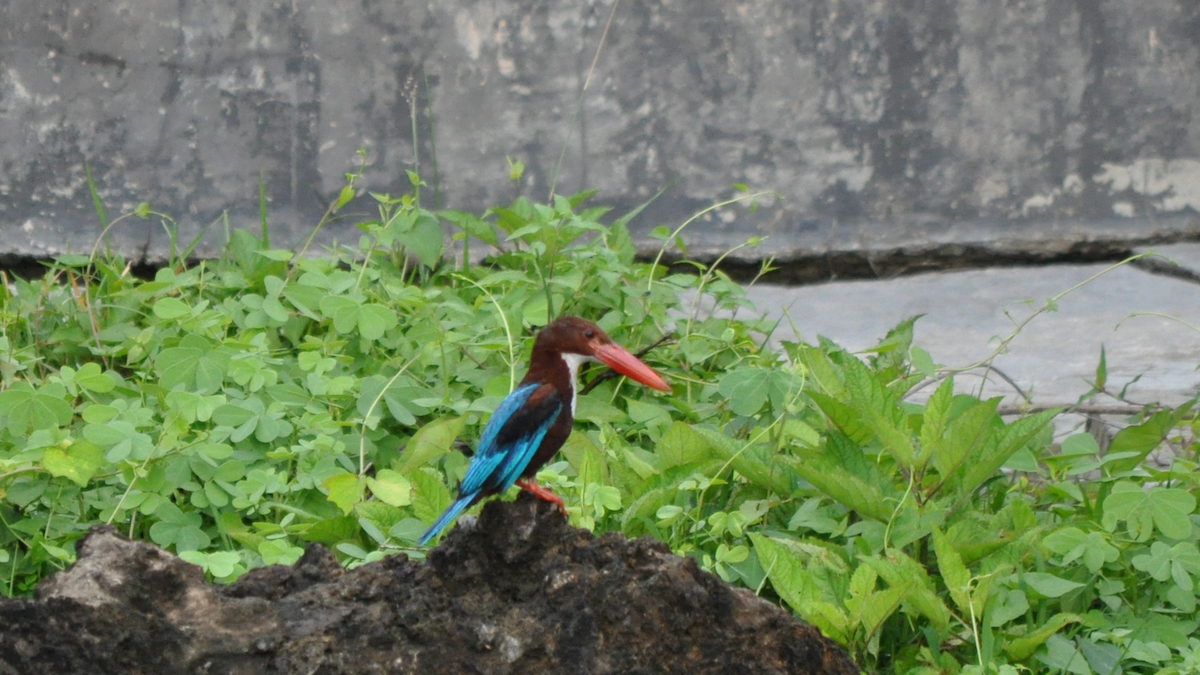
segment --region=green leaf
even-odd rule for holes
[[[921,452],[915,462],[917,470],[922,470],[933,456],[944,462],[946,453],[945,444],[945,435],[950,422],[953,399],[953,378],[946,378],[930,398],[923,413],[920,434],[920,442]]]
[[[187,550],[180,553],[179,557],[185,561],[199,566],[215,578],[224,578],[233,575],[239,566],[240,558],[236,552],[228,551],[223,551],[204,553],[194,550]]]
[[[848,642],[851,628],[849,617],[840,609],[823,599],[811,574],[807,572],[801,562],[788,546],[775,539],[769,538],[757,533],[749,533],[750,538],[760,562],[777,594],[807,621],[817,626],[828,636],[843,643]]]
[[[683,422],[675,422],[659,440],[655,447],[655,453],[658,459],[657,467],[660,471],[679,466],[689,466],[713,458],[714,454],[711,446],[704,437],[700,435],[694,427]]]
[[[1040,595],[1047,598],[1057,598],[1077,589],[1082,588],[1085,584],[1068,580],[1048,573],[1028,572],[1022,575],[1022,581]]]
[[[830,432],[823,446],[816,448],[796,448],[797,461],[787,463],[792,469],[822,492],[864,516],[885,523],[889,521],[894,511],[893,505],[901,500],[890,478],[883,473],[876,464],[867,460],[858,446],[845,436],[836,432]]]
[[[448,417],[431,422],[420,429],[409,442],[396,468],[402,472],[407,473],[411,470],[425,465],[450,452],[456,439],[462,434],[466,421],[466,417]]]
[[[910,357],[913,368],[926,377],[931,379],[936,377],[937,373],[937,367],[932,358],[925,350],[918,346],[913,345],[910,350]]]
[[[87,424],[82,430],[82,435],[89,441],[97,445],[107,448],[127,439],[136,432],[134,427],[127,422],[115,420],[105,423]]]
[[[1183,489],[1155,487],[1145,489],[1129,481],[1122,481],[1115,484],[1112,491],[1104,501],[1102,522],[1106,530],[1115,531],[1118,521],[1125,521],[1128,534],[1138,541],[1146,541],[1152,534],[1153,529],[1157,528],[1163,535],[1175,539],[1185,539],[1191,535],[1192,525],[1189,515],[1196,509],[1196,500],[1190,493]]]
[[[809,395],[821,410],[830,420],[850,441],[859,446],[864,446],[873,440],[874,434],[870,427],[864,422],[855,407],[836,398],[811,391]]]
[[[290,261],[294,257],[296,252],[282,249],[272,249],[270,250],[261,250],[254,252],[258,255],[269,260],[280,262]]]
[[[1096,391],[1101,391],[1105,390],[1107,383],[1107,364],[1105,346],[1101,344],[1101,352],[1095,375],[1095,379],[1093,386]]]
[[[1161,542],[1153,542],[1149,553],[1133,557],[1132,564],[1137,569],[1149,573],[1151,577],[1159,581],[1167,581],[1171,576],[1171,570],[1172,564],[1170,547]]]
[[[452,503],[452,497],[450,492],[443,483],[436,471],[426,467],[413,470],[407,474],[414,488],[414,496],[412,505],[414,516],[426,523],[432,523]]]
[[[74,378],[75,383],[87,390],[97,393],[107,393],[112,391],[116,387],[116,383],[112,376],[107,373],[102,372],[101,365],[94,363],[87,363],[80,367]]]
[[[986,441],[981,443],[978,453],[970,453],[970,462],[964,462],[953,483],[960,494],[970,493],[996,474],[1002,465],[1016,452],[1031,442],[1060,410],[1052,409],[1019,419],[1007,425],[1000,424],[994,432],[980,431],[988,436]],[[998,398],[985,403],[989,408],[989,413],[993,415]],[[968,436],[975,438],[975,434],[971,432]]]
[[[16,382],[7,390],[0,393],[0,421],[16,436],[27,436],[34,431],[69,424],[73,416],[72,408],[58,393],[66,394],[61,385],[49,385],[37,391],[26,382]]]
[[[766,402],[768,397],[768,386],[771,370],[764,368],[745,368],[727,372],[719,381],[718,389],[722,396],[727,399],[731,410],[740,416],[750,416],[756,414]]]
[[[367,340],[376,340],[380,338],[389,330],[397,326],[398,320],[395,312],[379,304],[365,304],[358,309],[358,325],[361,336]]]
[[[43,456],[43,465],[50,474],[59,477],[64,477],[84,487],[104,462],[104,453],[101,447],[86,440],[78,440],[65,449],[54,447],[47,448]]]
[[[737,441],[715,430],[703,427],[692,427],[695,435],[707,442],[708,446],[716,457],[725,461],[754,485],[782,494],[790,493],[795,487],[794,477],[780,465],[794,458],[780,458],[775,455],[773,446],[765,443],[753,444],[747,441]]]
[[[561,450],[576,471],[580,483],[587,485],[601,483],[607,483],[609,479],[608,464],[604,454],[587,435],[578,431],[573,431]]]
[[[282,296],[290,302],[300,312],[307,317],[316,321],[322,320],[318,313],[322,299],[328,296],[328,291],[324,289],[302,284],[289,284],[282,290]]]
[[[181,511],[176,505],[166,501],[153,513],[160,520],[151,526],[149,532],[152,541],[165,548],[172,547],[178,552],[206,549],[211,543],[211,539],[201,527],[202,518],[198,513]]]
[[[290,315],[288,311],[277,297],[268,297],[263,299],[261,306],[262,311],[272,320],[277,324],[283,324],[289,319]]]
[[[945,635],[949,628],[951,616],[949,609],[938,596],[932,582],[924,568],[901,550],[897,549],[888,549],[883,557],[861,557],[862,562],[869,565],[893,588],[907,588],[902,597],[916,610],[929,619],[939,634]]]
[[[346,540],[353,539],[359,532],[359,523],[356,518],[349,516],[339,516],[318,521],[305,529],[302,536],[306,541],[318,542],[331,546]]]
[[[886,620],[892,616],[900,606],[909,589],[903,586],[890,588],[869,594],[862,599],[857,608],[856,614],[866,635],[873,639]]]
[[[159,384],[167,389],[181,388],[205,395],[214,394],[220,389],[228,363],[228,356],[214,352],[206,339],[197,335],[189,335],[180,342],[180,346],[162,350],[154,360],[155,369],[159,372],[160,378]]]
[[[246,465],[242,461],[235,459],[230,459],[221,464],[212,475],[213,479],[228,482],[234,482],[242,479],[246,474]]]
[[[84,421],[90,424],[101,424],[109,421],[118,415],[120,411],[112,405],[89,405],[82,411],[81,416]]]
[[[331,295],[327,294],[318,302],[318,307],[322,313],[327,318],[335,318],[339,315],[349,311],[353,312],[349,315],[354,319],[344,330],[335,326],[339,333],[344,333],[349,332],[356,325],[357,309],[361,303],[342,295]]]
[[[456,211],[445,210],[438,213],[440,217],[450,222],[461,229],[466,233],[479,239],[495,247],[499,247],[500,243],[495,229],[491,224],[472,214]]]
[[[288,565],[294,565],[304,553],[304,549],[290,544],[284,539],[264,540],[257,549],[263,559],[264,564],[269,565],[279,564]]]
[[[398,507],[409,505],[412,501],[412,485],[410,481],[398,472],[388,469],[383,469],[377,472],[376,477],[367,477],[367,484],[372,493],[381,501],[389,505]]]
[[[39,541],[41,547],[49,554],[56,559],[68,564],[73,564],[75,561],[75,555],[71,552],[61,547],[55,546],[45,541]]]
[[[1002,586],[997,588],[995,598],[985,606],[985,624],[996,629],[1011,621],[1025,616],[1030,608],[1027,596],[1022,589],[1009,589]]]
[[[1189,413],[1193,404],[1190,403],[1173,410],[1164,410],[1156,413],[1142,423],[1122,429],[1115,435],[1110,443],[1107,451],[1109,455],[1128,452],[1134,453],[1127,458],[1112,462],[1107,464],[1105,470],[1108,475],[1116,475],[1132,470],[1143,462],[1148,455],[1164,441],[1170,430],[1179,424]]]
[[[55,262],[59,265],[67,267],[84,267],[92,264],[92,259],[88,256],[76,254],[62,254],[54,257]],[[95,192],[92,196],[95,197]]]
[[[890,452],[902,467],[911,468],[914,454],[914,450],[904,413],[900,408],[898,398],[858,359],[850,358],[845,361],[845,381],[858,417]]]
[[[1078,433],[1065,438],[1061,445],[1061,453],[1064,455],[1081,455],[1090,456],[1099,455],[1100,449],[1095,439],[1090,433]]]
[[[1091,573],[1097,573],[1106,562],[1115,562],[1119,556],[1119,551],[1109,543],[1107,535],[1101,532],[1086,532],[1074,527],[1066,527],[1050,534],[1044,538],[1043,543],[1050,550],[1062,555],[1062,562],[1065,566],[1081,557]]]
[[[406,510],[378,501],[366,501],[356,505],[355,510],[359,517],[359,523],[377,543],[382,544],[386,543],[390,537],[389,533],[394,526],[404,519]]]
[[[322,487],[327,491],[327,498],[341,509],[347,516],[362,499],[362,482],[357,475],[344,472],[335,474],[327,478],[322,483]]]
[[[212,419],[216,424],[225,426],[238,427],[255,418],[259,413],[247,407],[242,401],[237,404],[225,404],[218,407],[212,412]]]
[[[1195,587],[1193,575],[1200,575],[1200,552],[1192,542],[1179,542],[1173,546],[1157,541],[1152,543],[1149,553],[1136,556],[1131,560],[1136,569],[1149,573],[1151,577],[1158,581],[1172,580],[1181,591],[1192,593]]]
[[[971,590],[971,576],[961,557],[939,528],[934,527],[932,531],[932,537],[939,570],[942,576],[943,581],[955,604],[964,615],[980,617],[983,612],[983,602],[973,602]]]
[[[1124,658],[1127,650],[1109,643],[1099,643],[1087,638],[1079,638],[1078,643],[1079,648],[1094,672],[1116,675],[1123,675],[1123,670],[1119,664]]]
[[[164,297],[155,302],[153,309],[153,313],[158,317],[162,319],[169,320],[177,319],[191,314],[191,308],[179,299],[172,297]]]
[[[423,211],[410,231],[396,235],[396,240],[402,244],[419,259],[421,263],[427,267],[434,267],[441,258],[443,250],[443,233],[438,221]]]
[[[1046,643],[1048,639],[1064,627],[1072,623],[1077,623],[1082,620],[1080,616],[1070,613],[1061,613],[1053,616],[1042,626],[1022,637],[1011,638],[1005,641],[1002,646],[1009,658],[1015,661],[1024,661],[1030,658],[1039,647]]]

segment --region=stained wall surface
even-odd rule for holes
[[[89,167],[110,219],[144,202],[177,220],[184,238],[227,213],[230,227],[257,227],[260,178],[269,201],[272,227],[278,240],[301,237],[321,216],[366,152],[362,187],[398,195],[410,189],[406,169],[420,172],[424,204],[478,212],[522,193],[534,198],[598,187],[603,201],[631,207],[666,188],[647,224],[678,221],[743,184],[782,196],[751,218],[732,212],[696,226],[694,237],[742,226],[786,239],[822,223],[859,222],[880,230],[915,222],[984,222],[997,230],[1020,221],[1137,221],[1200,210],[1200,4],[1193,0],[1147,0],[1135,3],[1088,0],[814,0],[810,1],[636,0],[563,3],[528,0],[365,0],[353,3],[266,0],[65,2],[58,0],[7,0],[0,13],[0,251],[38,255],[89,248],[100,228],[86,174]],[[119,244],[154,258],[168,241],[157,219],[129,219],[112,228]],[[509,180],[508,157],[527,167],[519,187]],[[364,196],[349,208],[366,215],[372,206]]]

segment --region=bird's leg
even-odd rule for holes
[[[556,504],[564,517],[567,517],[567,511],[562,498],[558,496],[548,489],[540,486],[535,479],[519,479],[515,483],[520,489],[528,491],[540,499]]]

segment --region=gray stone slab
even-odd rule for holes
[[[1060,299],[1057,311],[1037,316],[993,363],[1041,404],[1073,403],[1090,388],[1103,344],[1107,354],[1109,388],[1115,391],[1140,376],[1138,381],[1129,385],[1128,395],[1133,401],[1179,403],[1192,397],[1200,388],[1200,285],[1125,266],[1111,271]],[[821,334],[852,350],[865,349],[884,337],[888,329],[906,317],[925,314],[916,324],[916,341],[940,364],[959,368],[988,357],[1005,335],[1046,301],[1107,268],[1095,264],[992,269],[920,275],[882,282],[850,281],[795,287],[759,284],[749,289],[749,296],[768,317],[790,317],[804,340],[813,341]],[[984,395],[1002,395],[1009,403],[1019,400],[1011,386],[994,376],[984,384],[980,370],[957,377],[960,388],[982,388]],[[795,335],[785,318],[773,339],[794,339]]]
[[[681,233],[690,259],[709,261],[721,258],[726,266],[757,267],[759,261],[772,258],[781,271],[775,278],[790,284],[841,278],[888,278],[922,271],[966,268],[1002,264],[1028,264],[1041,262],[1119,260],[1131,255],[1135,248],[1149,244],[1165,246],[1173,242],[1200,239],[1200,220],[1189,214],[1152,218],[1066,218],[1008,221],[922,217],[910,216],[885,224],[868,220],[820,219],[789,221],[780,214],[748,213],[744,204],[707,214],[701,221],[708,228],[698,232],[686,227]],[[647,236],[650,226],[656,222],[652,214],[638,219],[631,228],[642,256],[653,257],[664,244]],[[668,261],[682,257],[674,246],[666,248]],[[755,246],[745,246],[752,236],[761,240]]]
[[[1171,245],[1152,247],[1148,249],[1167,259],[1171,262],[1195,274],[1200,275],[1200,243],[1183,243]]]
[[[1138,247],[1135,251],[1139,253],[1150,252],[1153,256],[1139,261],[1139,266],[1154,272],[1178,277],[1183,279],[1200,282],[1200,243],[1191,242],[1166,245]]]

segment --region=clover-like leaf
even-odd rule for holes
[[[178,552],[208,548],[212,540],[201,527],[203,520],[197,512],[184,512],[172,502],[165,502],[153,514],[160,519],[150,527],[149,533],[152,541],[165,548],[172,547]]]
[[[75,383],[86,390],[98,393],[109,393],[116,387],[116,382],[111,375],[102,371],[101,365],[94,363],[87,363],[80,367],[74,378]]]
[[[293,545],[284,539],[266,540],[258,546],[258,550],[263,559],[264,564],[269,565],[279,564],[292,565],[296,563],[304,553],[304,549]]]
[[[359,307],[357,320],[360,335],[367,340],[376,340],[383,336],[385,332],[395,327],[399,323],[396,313],[385,306],[371,303]]]
[[[0,393],[0,422],[17,436],[28,436],[32,431],[70,424],[73,414],[72,408],[63,398],[65,391],[61,385],[55,384],[36,390],[27,382],[16,382],[7,390]]]
[[[1114,485],[1113,490],[1104,501],[1102,523],[1107,530],[1114,531],[1118,522],[1125,521],[1128,533],[1138,541],[1147,541],[1156,527],[1164,535],[1173,539],[1184,539],[1190,536],[1193,527],[1189,515],[1196,509],[1196,500],[1188,491],[1177,488],[1152,487],[1147,490],[1126,480]]]
[[[190,315],[191,309],[187,304],[174,297],[164,297],[155,302],[152,309],[153,313],[159,318],[167,320],[171,320]]]
[[[64,448],[55,446],[46,449],[42,462],[46,470],[52,475],[59,477],[65,477],[81,486],[85,486],[96,472],[104,463],[104,452],[98,445],[86,440],[78,440]]]

